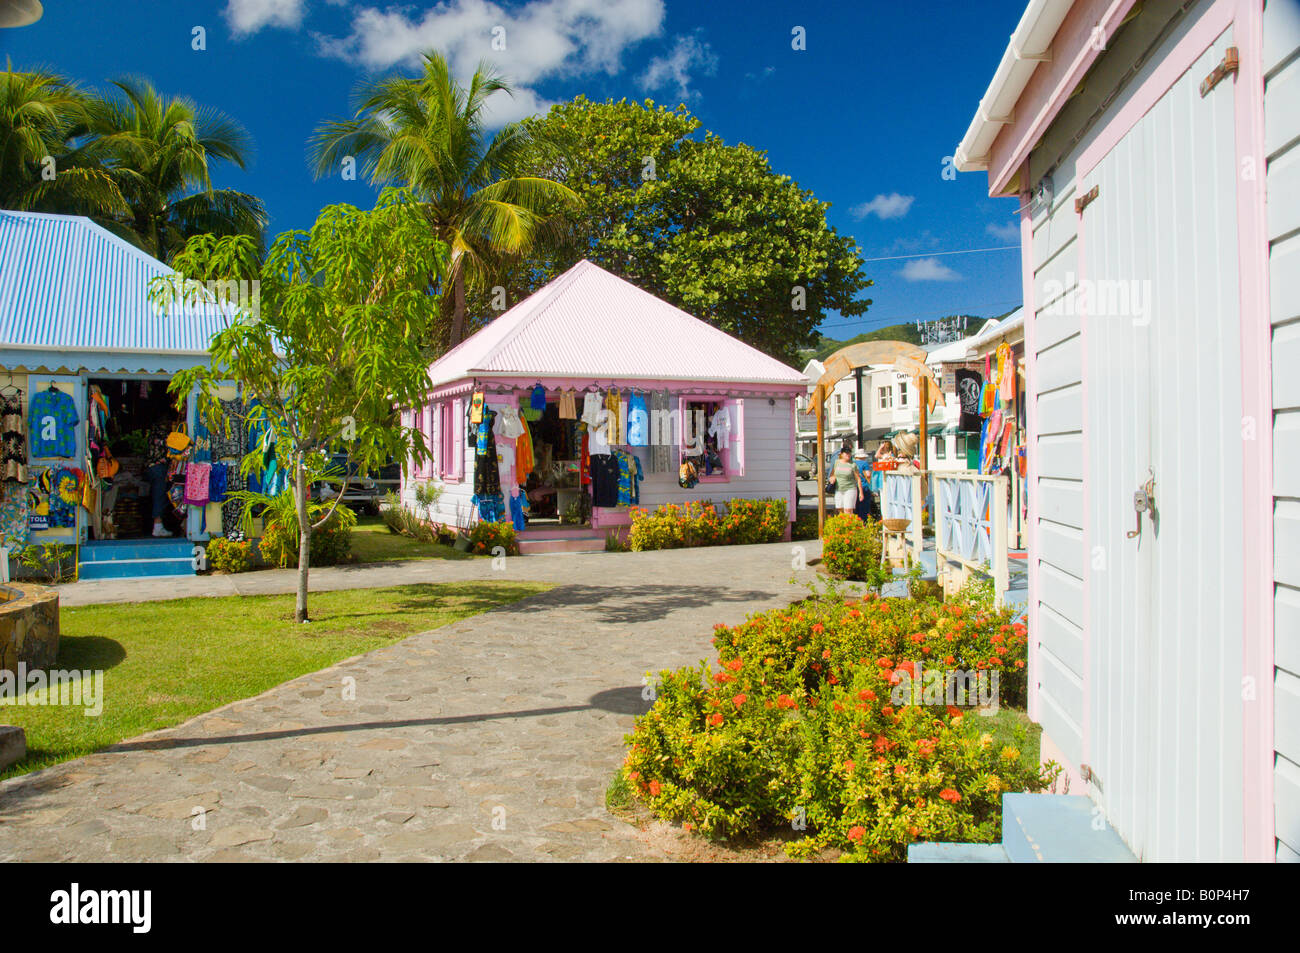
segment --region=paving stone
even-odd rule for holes
[[[276,826],[282,829],[287,829],[305,827],[319,822],[329,817],[329,811],[323,808],[304,806],[299,806],[295,812]]]
[[[270,840],[274,835],[273,831],[266,829],[243,824],[234,825],[216,830],[213,834],[208,846],[219,848],[235,847],[249,843]]]

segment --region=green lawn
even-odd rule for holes
[[[103,670],[103,712],[97,717],[86,717],[82,708],[0,705],[0,722],[22,726],[27,734],[28,758],[0,773],[2,779],[75,758],[151,730],[171,726],[232,701],[256,695],[280,683],[409,636],[546,590],[548,585],[478,582],[312,593],[308,607],[315,621],[305,626],[292,623],[294,595],[205,598],[62,609],[59,669]]]
[[[353,552],[356,562],[363,563],[423,559],[472,559],[472,555],[457,551],[451,546],[421,542],[409,537],[391,533],[379,517],[361,516],[353,530]]]

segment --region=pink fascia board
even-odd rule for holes
[[[1077,0],[1059,27],[1051,45],[1052,59],[1038,66],[1017,101],[1012,122],[1002,128],[989,151],[989,195],[1003,195],[1010,181],[1093,64],[1104,53],[1104,49],[1137,0]]]
[[[677,379],[649,377],[621,376],[598,378],[587,377],[505,376],[485,375],[451,382],[441,386],[431,393],[434,399],[441,395],[467,392],[478,388],[497,389],[527,389],[540,383],[548,390],[630,388],[641,390],[670,390],[683,393],[689,392],[715,397],[724,395],[749,396],[766,396],[774,394],[794,396],[806,393],[807,385],[798,383],[751,381],[701,381],[683,378]]]

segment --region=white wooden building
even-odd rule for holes
[[[1292,0],[1199,0],[1185,4],[1103,0],[1032,0],[955,156],[959,169],[987,171],[990,193],[1021,205],[1029,429],[1031,716],[1044,726],[1043,753],[1067,766],[1073,793],[1091,796],[1136,857],[1146,860],[1300,860],[1300,373],[1300,5]]]

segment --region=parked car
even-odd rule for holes
[[[360,474],[356,463],[349,460],[346,454],[334,454],[331,458],[330,476],[313,484],[313,498],[322,501],[332,501],[342,495],[342,503],[357,512],[372,515],[378,515],[380,502],[388,492],[398,492],[400,487],[401,464],[387,464],[374,474]],[[343,474],[347,474],[347,486],[343,487]]]
[[[795,461],[795,474],[797,479],[804,480],[813,479],[815,476],[815,463],[813,459],[807,455],[802,453],[797,453]]]

